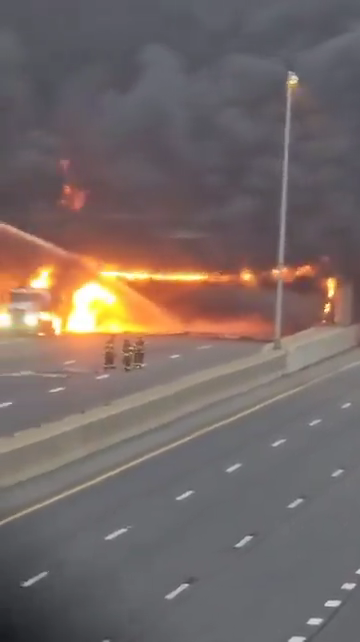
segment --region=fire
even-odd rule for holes
[[[240,272],[239,278],[241,283],[248,285],[256,285],[257,283],[256,275],[250,270],[246,268]]]
[[[272,269],[269,273],[261,273],[257,274],[248,268],[244,268],[237,274],[230,274],[199,272],[153,272],[149,270],[136,270],[132,271],[118,270],[114,269],[100,272],[102,276],[108,278],[116,279],[116,278],[131,282],[144,282],[149,281],[189,283],[239,283],[249,286],[254,286],[258,284],[258,279],[265,276],[269,276],[274,282],[278,279],[281,271],[277,268]],[[296,267],[284,266],[282,270],[282,277],[286,283],[292,283],[296,278],[303,277],[307,277],[311,278],[316,276],[316,268],[310,265],[303,265]]]
[[[300,266],[295,269],[295,276],[298,277],[304,276],[309,277],[315,277],[316,275],[316,271],[315,267],[309,264],[305,264],[307,265]]]
[[[67,323],[67,331],[77,333],[89,333],[96,332],[102,315],[106,313],[117,304],[119,305],[115,295],[111,293],[108,289],[95,282],[91,282],[86,284],[76,291],[73,296],[73,308]],[[118,327],[116,331],[122,331]]]
[[[147,283],[152,281],[169,283],[198,284],[232,284],[252,288],[260,284],[263,277],[276,282],[281,273],[277,268],[266,272],[257,272],[245,266],[238,273],[226,274],[219,272],[181,271],[153,271],[146,269],[126,271],[102,264],[94,264],[93,269],[102,279],[109,278],[109,287],[96,280],[86,283],[72,294],[69,318],[62,320],[57,316],[58,310],[51,313],[58,335],[61,331],[77,333],[111,332],[136,331],[146,331],[146,327],[142,328],[142,319],[145,318],[144,326],[150,323],[146,313],[132,313],[137,304],[129,298],[128,292],[124,295],[121,289],[128,287],[123,283],[114,283],[117,279],[130,283],[140,282]],[[318,269],[310,264],[296,267],[284,266],[281,276],[287,284],[300,277],[314,277],[318,275]],[[54,283],[54,267],[42,266],[30,280],[31,288],[50,289]],[[323,312],[324,321],[330,320],[333,308],[333,300],[336,289],[336,278],[329,278],[326,282],[327,297]],[[167,328],[173,325],[169,320],[162,324]],[[139,318],[141,323],[134,326],[135,320]],[[155,311],[153,316],[157,318]]]
[[[60,205],[66,208],[74,211],[78,211],[82,209],[86,202],[86,192],[80,189],[73,185],[67,183],[63,185],[62,193],[60,201]]]
[[[329,277],[326,282],[327,292],[328,299],[333,299],[335,295],[337,282],[336,283],[336,279],[333,277]]]
[[[334,298],[336,293],[337,285],[337,279],[332,277],[327,278],[325,283],[326,291],[326,301],[324,305],[323,312],[323,322],[331,321],[332,316],[334,308]]]
[[[37,289],[49,289],[51,286],[52,280],[53,268],[40,268],[35,275],[30,281],[30,287]]]
[[[123,271],[103,271],[100,275],[110,278],[118,278],[130,281],[147,281],[152,280],[156,281],[181,282],[204,282],[209,280],[209,275],[205,273],[166,273],[158,272],[136,271],[131,272]]]
[[[86,202],[87,192],[79,188],[74,184],[70,181],[68,177],[70,168],[70,160],[60,160],[60,166],[62,170],[64,177],[64,183],[62,188],[62,192],[59,204],[66,208],[74,211],[78,211],[82,209]]]

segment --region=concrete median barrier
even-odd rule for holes
[[[334,327],[320,326],[322,327],[313,328],[306,330],[284,340],[283,346],[287,356],[287,373],[295,372],[352,349],[359,344],[359,330],[358,326],[340,327]]]
[[[103,407],[69,417],[64,420],[18,433],[12,437],[0,439],[0,487],[5,487],[54,469],[129,438],[158,427],[205,406],[238,393],[240,394],[280,376],[286,371],[286,361],[284,353],[268,353],[239,360],[187,376],[165,386],[158,386],[127,397]]]
[[[353,348],[359,344],[359,334],[357,325],[345,328],[331,327],[313,328],[284,339],[282,351],[274,351],[268,346],[259,354],[189,375],[169,384],[145,390],[99,408],[69,417],[61,421],[24,431],[9,438],[0,438],[0,488],[31,478],[106,448],[114,444],[164,425],[189,413],[237,394],[242,394],[274,379],[303,369]]]

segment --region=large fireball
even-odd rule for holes
[[[77,333],[89,333],[96,332],[101,324],[101,316],[109,317],[114,316],[115,312],[119,315],[121,311],[121,304],[111,292],[101,285],[95,282],[86,284],[75,292],[73,296],[73,308],[67,323],[67,331]],[[116,306],[116,310],[111,310]],[[119,326],[118,331],[122,331]]]

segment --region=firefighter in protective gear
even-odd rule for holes
[[[115,336],[111,335],[108,339],[105,344],[104,353],[104,369],[113,369],[116,367],[115,364]]]
[[[140,368],[144,366],[145,344],[144,340],[142,337],[138,337],[135,343],[134,358],[134,364],[136,368]]]
[[[131,370],[133,364],[133,360],[134,350],[132,345],[129,339],[125,338],[123,342],[122,352],[123,356],[123,363],[125,371],[127,371]]]

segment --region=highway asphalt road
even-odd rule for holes
[[[215,340],[185,337],[149,338],[147,342],[146,369],[125,374],[121,368],[107,375],[102,368],[102,356],[104,337],[82,336],[47,340],[37,339],[25,339],[0,343],[0,436],[7,435],[95,407],[151,386],[170,382],[190,373],[247,356],[261,349],[263,344],[249,341]],[[122,347],[119,339],[119,352]]]
[[[355,642],[359,637],[360,611],[360,460],[359,399],[360,371],[357,366],[276,401],[199,438],[190,441],[98,483],[0,527],[0,556],[2,588],[2,640],[16,642],[35,639],[39,642],[207,642]]]

